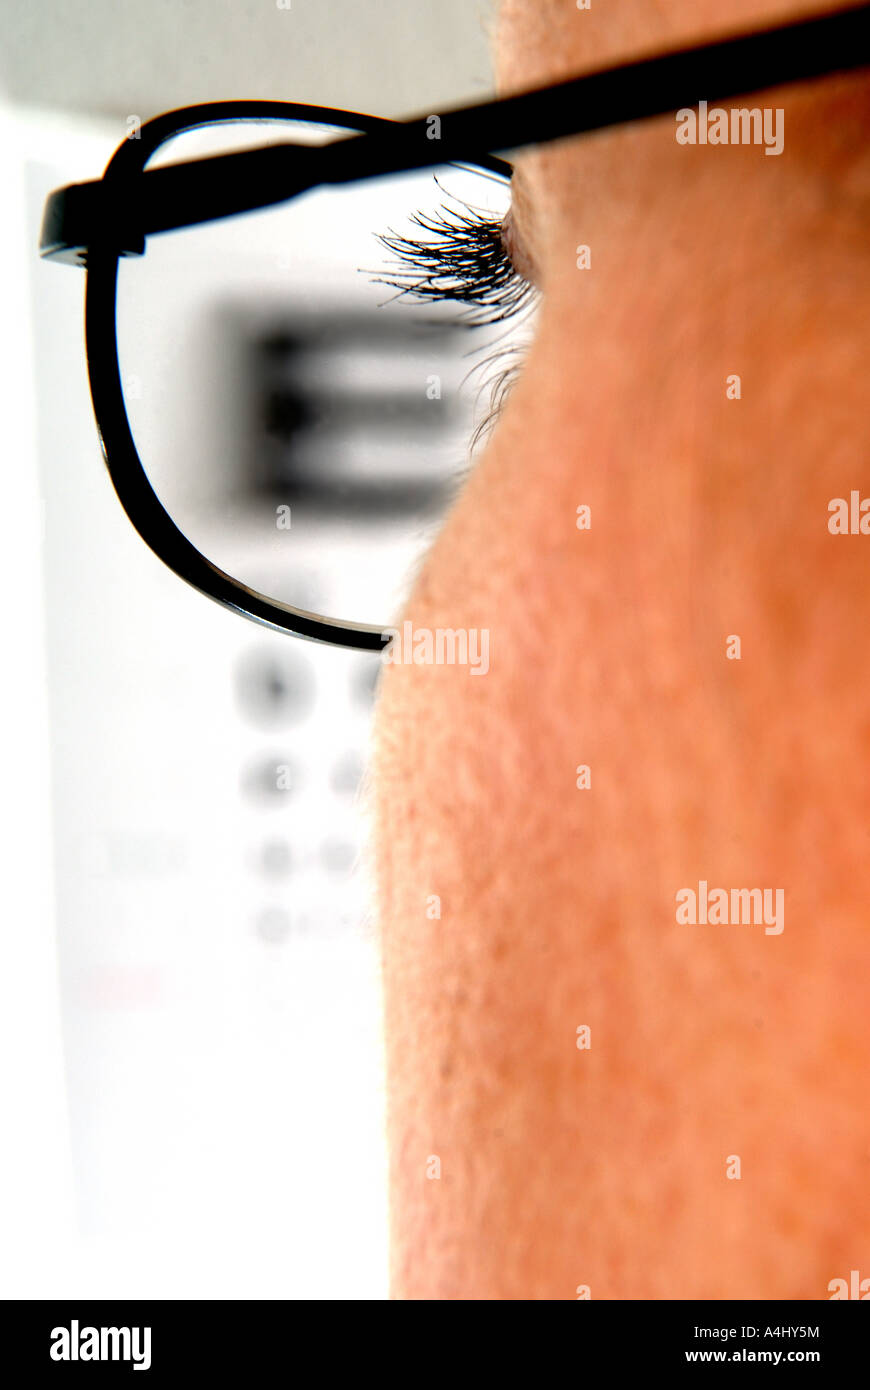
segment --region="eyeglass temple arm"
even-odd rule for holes
[[[440,114],[437,136],[431,116],[398,123],[386,134],[354,135],[320,147],[280,145],[208,158],[115,178],[110,167],[103,179],[58,190],[47,201],[40,245],[42,257],[85,264],[89,247],[102,242],[125,254],[142,254],[146,235],[275,205],[315,185],[350,182],[393,172],[465,160],[563,138],[695,106],[703,99],[717,100],[870,65],[870,3],[834,13],[584,75],[550,87]]]

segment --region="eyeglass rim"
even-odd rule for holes
[[[272,599],[235,579],[209,560],[176,525],[152,487],[135,443],[124,398],[118,345],[116,311],[118,271],[122,253],[109,242],[90,247],[87,263],[85,303],[85,340],[91,396],[104,458],[115,492],[128,519],[150,550],[178,577],[224,607],[269,628],[309,640],[361,651],[382,652],[389,642],[392,630],[328,618]],[[156,118],[141,127],[142,142],[125,141],[111,161],[116,171],[128,163],[138,168],[172,137],[197,128],[234,121],[283,121],[327,125],[351,130],[358,121],[372,130],[391,123],[381,118],[362,117],[355,113],[296,104],[254,101],[200,104]],[[482,173],[508,178],[510,169],[502,161],[490,160],[480,166]]]

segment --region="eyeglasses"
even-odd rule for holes
[[[86,266],[85,334],[92,400],[107,467],[127,517],[153,552],[181,578],[228,608],[273,629],[336,645],[378,652],[391,633],[359,619],[355,609],[380,594],[396,597],[395,574],[412,571],[461,483],[466,453],[459,434],[470,418],[455,402],[490,348],[505,352],[505,321],[532,308],[533,292],[514,272],[501,234],[512,167],[496,154],[870,64],[870,4],[835,13],[601,71],[505,99],[401,123],[319,107],[269,102],[215,103],[180,109],[145,123],[121,143],[100,180],[58,189],[47,200],[40,247],[43,258]],[[317,579],[324,550],[337,557],[341,583],[320,592]],[[435,213],[417,210],[423,184],[440,202]]]

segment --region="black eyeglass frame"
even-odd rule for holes
[[[266,598],[215,567],[179,530],[154,493],[133,440],[123,396],[115,320],[117,276],[120,257],[145,254],[147,236],[282,203],[316,186],[340,184],[447,163],[462,163],[509,179],[512,167],[496,154],[693,107],[703,100],[723,99],[870,65],[870,3],[816,18],[594,72],[542,89],[441,114],[402,122],[326,108],[267,101],[208,103],[166,113],[141,125],[137,139],[124,139],[99,180],[59,189],[47,199],[40,244],[42,257],[86,266],[85,337],[92,400],[106,465],[123,509],[145,543],[176,575],[222,605],[273,629],[329,644],[376,652],[385,648],[390,637],[381,629],[329,620]],[[359,132],[322,145],[279,144],[146,170],[145,164],[168,139],[188,130],[222,121],[309,122]]]

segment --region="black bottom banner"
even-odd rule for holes
[[[568,1313],[547,1315],[544,1326],[530,1318],[526,1337],[516,1322],[498,1332],[498,1316],[458,1314],[454,1332],[462,1338],[461,1353],[438,1314],[436,1342],[415,1317],[410,1325],[406,1309],[377,1315],[369,1304],[364,1340],[355,1335],[358,1326],[348,1304],[320,1305],[321,1313],[307,1302],[70,1302],[6,1302],[2,1308],[5,1343],[16,1348],[17,1384],[31,1384],[31,1372],[62,1380],[69,1375],[128,1377],[137,1374],[162,1382],[165,1377],[281,1373],[307,1381],[339,1373],[346,1357],[349,1372],[379,1377],[406,1380],[480,1372],[489,1378],[504,1362],[515,1378],[528,1367],[536,1381],[547,1380],[568,1351],[579,1378],[598,1384],[607,1373],[635,1372],[670,1375],[679,1368],[693,1376],[716,1366],[738,1374],[741,1368],[808,1368],[820,1374],[823,1384],[840,1384],[839,1376],[865,1376],[870,1319],[866,1311],[847,1302],[582,1302]],[[395,1364],[390,1355],[391,1335],[403,1338]],[[418,1347],[419,1365],[408,1357],[412,1346]]]

